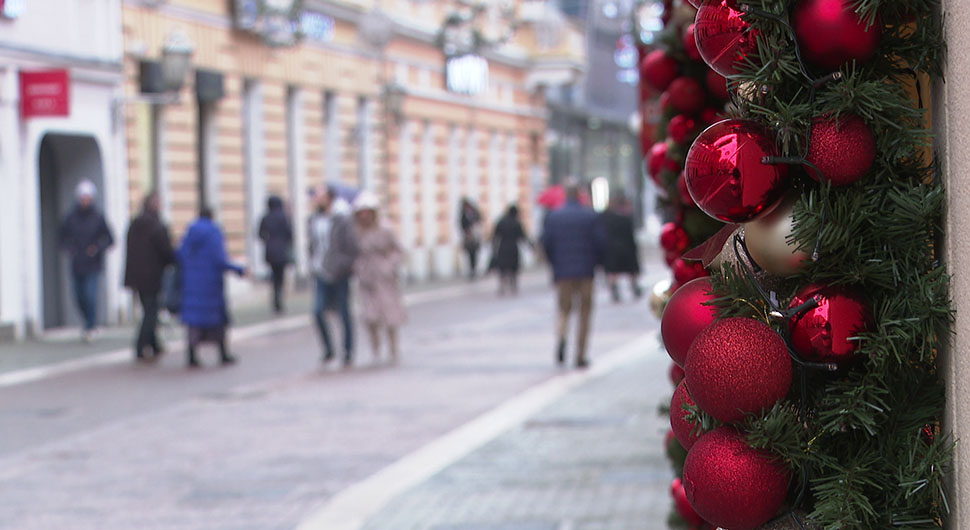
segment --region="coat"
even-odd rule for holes
[[[219,228],[212,220],[200,218],[192,224],[182,242],[177,255],[182,277],[182,295],[180,316],[183,323],[193,327],[209,328],[225,326],[228,322],[228,314],[224,290],[224,272],[231,269],[241,275],[245,271],[242,267],[229,261],[225,250],[223,234]]]
[[[316,258],[318,242],[314,236],[313,224],[323,214],[318,213],[309,219],[308,233],[312,236],[309,239],[309,254],[311,258],[311,268],[316,276],[331,282],[340,281],[347,278],[353,273],[354,263],[358,253],[357,240],[353,221],[345,215],[334,213],[329,214],[331,225],[327,241],[326,251],[322,257]]]
[[[495,267],[499,272],[518,272],[520,268],[520,242],[527,239],[525,232],[519,219],[509,215],[504,215],[494,228],[493,237],[494,255],[492,259]]]
[[[541,240],[543,248],[552,267],[555,280],[592,278],[605,253],[607,242],[605,230],[600,219],[594,211],[575,202],[570,202],[558,210],[549,213],[546,219]]]
[[[124,285],[138,292],[157,294],[161,288],[162,277],[165,267],[175,262],[175,254],[170,239],[167,227],[162,223],[157,214],[149,211],[144,211],[133,220],[129,227],[126,240],[126,255]]]
[[[65,218],[60,228],[59,240],[61,248],[70,255],[72,272],[77,276],[92,274],[102,271],[104,267],[104,252],[114,244],[114,239],[103,215],[94,206],[83,209],[78,206]],[[88,249],[92,246],[96,248],[93,253],[89,253]]]
[[[258,234],[265,247],[265,262],[272,266],[285,265],[291,261],[291,252],[293,237],[291,224],[284,211],[282,200],[278,197],[271,197],[268,202],[269,210],[260,223]]]
[[[404,262],[404,253],[390,228],[378,227],[373,229],[358,232],[359,253],[355,261],[354,271],[358,281],[361,319],[368,324],[377,324],[397,327],[406,321],[406,314],[398,278],[398,267]]]
[[[639,274],[640,266],[633,221],[631,217],[611,209],[601,213],[601,219],[607,234],[608,241],[604,261],[604,270],[608,273],[624,273]]]

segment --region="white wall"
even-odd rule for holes
[[[13,20],[0,20],[0,33],[5,44],[69,56],[112,61],[120,61],[122,56],[121,11],[121,0],[25,0],[26,7],[21,17]]]

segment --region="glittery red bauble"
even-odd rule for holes
[[[854,183],[865,176],[871,168],[876,156],[876,142],[873,133],[861,117],[852,114],[840,116],[837,120],[832,117],[817,117],[813,120],[808,161],[817,166],[826,180],[831,181],[834,186],[842,186]],[[806,171],[817,180],[821,180],[816,172],[809,166]]]
[[[685,381],[695,402],[705,411],[721,422],[730,423],[740,421],[749,413],[758,413],[772,406],[787,395],[792,379],[792,362],[785,342],[770,326],[754,319],[734,317],[717,321],[699,333],[689,348],[684,366],[686,374]]]
[[[681,259],[677,259],[672,266],[674,278],[676,282],[684,284],[696,279],[705,277],[710,275],[700,262],[688,261]]]
[[[682,253],[686,250],[689,245],[689,236],[684,228],[679,224],[672,222],[668,222],[661,227],[660,240],[661,247],[665,250],[670,251],[678,251]]]
[[[653,132],[652,128],[643,128],[640,133],[641,149],[641,153],[648,155],[651,149],[655,144],[655,140],[653,136]]]
[[[695,207],[696,204],[690,194],[686,184],[686,180],[685,176],[682,171],[678,178],[677,183],[678,191],[681,203],[686,207]]]
[[[860,292],[844,286],[833,286],[811,285],[799,290],[789,307],[797,307],[814,297],[818,302],[818,306],[800,313],[789,320],[790,341],[794,350],[804,359],[817,362],[835,363],[842,367],[851,364],[860,345],[859,341],[850,339],[871,330],[873,323],[872,310]]]
[[[752,530],[771,520],[786,499],[791,476],[790,470],[771,453],[750,447],[739,432],[730,427],[721,427],[702,436],[694,445],[689,452],[684,465],[683,482],[689,502],[701,517],[714,526],[734,530]]]
[[[681,479],[675,478],[671,484],[671,491],[674,501],[675,507],[677,512],[688,524],[696,527],[704,524],[704,520],[700,517],[690,504],[687,498],[685,489]]]
[[[683,381],[677,385],[677,387],[672,397],[670,407],[670,425],[677,439],[685,449],[689,450],[694,443],[699,438],[701,434],[696,424],[688,421],[686,417],[687,413],[683,408],[684,403],[693,406],[694,402],[691,398]]]
[[[670,105],[678,112],[684,114],[695,114],[703,109],[706,99],[706,92],[703,86],[694,78],[686,76],[675,79],[669,86],[667,91],[670,95]]]
[[[671,363],[669,371],[669,376],[671,381],[674,385],[678,385],[684,379],[685,375],[683,368],[679,365],[675,363]]]
[[[874,24],[868,26],[854,11],[853,0],[800,0],[792,13],[791,20],[802,55],[806,60],[821,68],[834,71],[851,61],[864,62],[869,60],[878,49],[882,27],[881,20],[877,17]]]
[[[694,34],[694,24],[690,24],[686,28],[683,35],[683,45],[687,56],[692,60],[697,61],[701,61],[701,56],[697,46],[696,40]]]
[[[691,137],[697,128],[697,123],[695,119],[683,114],[672,117],[668,124],[668,136],[675,142],[682,144],[686,143]]]
[[[685,170],[688,188],[698,207],[710,216],[723,221],[737,223],[747,222],[769,211],[778,204],[789,187],[788,169],[785,165],[765,164],[761,161],[766,157],[779,155],[778,149],[769,132],[757,122],[747,120],[729,119],[714,124],[699,135],[688,152]]]
[[[658,186],[663,187],[663,183],[661,178],[663,171],[678,172],[682,169],[678,162],[668,157],[668,145],[664,142],[658,142],[652,146],[649,152],[647,165],[648,171],[653,180]]]
[[[668,302],[661,319],[661,334],[664,345],[668,353],[675,363],[682,366],[687,357],[688,351],[696,336],[716,320],[716,311],[714,307],[702,304],[715,299],[711,293],[712,287],[708,278],[700,278],[687,283],[674,293]]]
[[[705,0],[698,10],[695,20],[695,38],[702,58],[712,69],[724,76],[730,76],[739,73],[738,68],[749,57],[754,56],[757,52],[757,32],[753,30],[750,23],[742,17],[743,13],[739,8],[736,0]]]
[[[730,97],[728,86],[727,79],[713,70],[708,70],[706,77],[706,81],[707,89],[713,97],[721,101],[727,101]]]
[[[641,80],[645,81],[656,90],[661,92],[667,90],[672,81],[677,78],[679,66],[676,60],[671,57],[664,51],[659,49],[651,52],[645,56],[640,65],[640,72]]]

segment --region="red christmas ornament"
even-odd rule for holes
[[[680,384],[680,382],[684,379],[685,375],[683,368],[679,365],[675,363],[671,363],[669,371],[669,376],[671,381],[675,386]]]
[[[713,323],[716,319],[716,308],[703,304],[714,299],[711,283],[708,278],[700,278],[687,283],[677,290],[667,303],[661,319],[661,334],[664,345],[669,355],[678,365],[683,366],[688,354],[689,349],[699,333]]]
[[[665,436],[664,443],[664,448],[669,450],[670,446],[676,439],[676,438],[672,430],[668,430],[668,432]]]
[[[708,70],[706,77],[706,81],[707,89],[713,97],[720,101],[727,101],[730,97],[727,80],[725,77],[713,70]]]
[[[680,201],[684,207],[696,207],[696,204],[691,196],[687,187],[685,175],[682,171],[678,177],[677,184]]]
[[[660,96],[658,101],[662,112],[666,113],[674,110],[671,101],[671,96],[668,91],[664,91]]]
[[[810,140],[808,160],[820,170],[824,179],[832,182],[833,186],[842,186],[854,183],[864,177],[871,168],[876,156],[876,143],[874,135],[861,117],[854,115],[844,115],[837,119],[830,117],[817,117],[813,120]],[[822,180],[817,172],[808,166],[807,171],[815,180]]]
[[[656,143],[654,139],[653,130],[649,128],[643,128],[640,133],[641,149],[641,153],[644,153],[644,155],[648,155],[651,149]]]
[[[672,266],[675,281],[681,284],[685,284],[695,279],[702,278],[710,275],[700,262],[686,261],[679,257]]]
[[[640,72],[641,80],[645,81],[656,90],[661,92],[667,90],[672,81],[677,78],[678,72],[678,65],[677,61],[668,55],[665,51],[659,49],[651,52],[641,61],[640,68]]]
[[[687,498],[686,491],[680,478],[674,478],[671,484],[671,492],[674,500],[675,508],[679,515],[691,526],[698,527],[704,524],[704,520],[700,517],[690,504]]]
[[[668,267],[672,267],[676,260],[680,258],[683,254],[683,252],[679,252],[675,250],[676,251],[665,251],[665,261]],[[676,291],[677,289],[675,288],[671,291]]]
[[[762,159],[778,155],[778,149],[769,132],[756,121],[729,119],[714,124],[699,135],[688,152],[685,171],[688,188],[698,207],[710,216],[726,222],[741,223],[749,221],[769,211],[778,204],[789,187],[788,168],[783,165],[765,164]]]
[[[705,411],[721,422],[732,423],[742,420],[747,413],[758,413],[770,407],[787,395],[792,379],[792,364],[786,344],[778,334],[765,323],[749,318],[734,317],[717,321],[699,333],[689,348],[684,366],[686,374],[685,381],[695,402]]]
[[[873,25],[869,26],[854,12],[852,0],[800,0],[792,13],[792,25],[804,58],[819,67],[829,70],[835,70],[852,61],[863,62],[868,61],[878,49],[882,27],[881,20],[877,17]]]
[[[720,110],[715,108],[709,107],[703,110],[700,115],[701,121],[705,126],[708,126],[719,121],[723,120],[723,118]]]
[[[699,7],[695,20],[695,38],[700,53],[705,62],[714,70],[723,76],[737,75],[739,66],[749,57],[753,56],[757,51],[757,31],[752,28],[750,23],[742,18],[743,13],[739,8],[736,0],[707,0]]]
[[[666,171],[676,173],[682,170],[678,162],[668,157],[668,145],[664,142],[660,142],[653,145],[649,151],[648,160],[648,170],[653,180],[658,186],[663,187],[663,182],[661,178],[663,172]]]
[[[695,114],[702,110],[706,101],[706,93],[703,87],[696,79],[687,76],[675,79],[669,86],[667,91],[670,95],[670,105],[678,112],[684,114]]]
[[[773,454],[750,447],[739,432],[730,427],[721,427],[702,436],[694,445],[688,454],[684,465],[683,482],[689,502],[701,517],[715,526],[735,530],[753,530],[773,518],[786,499],[791,476],[789,468],[775,459]]]
[[[675,436],[684,448],[689,450],[699,437],[701,433],[697,431],[697,424],[688,421],[686,417],[687,413],[683,408],[684,403],[693,406],[694,402],[691,398],[683,381],[677,387],[672,397],[670,408],[670,424]]]
[[[696,41],[694,34],[695,24],[691,24],[686,27],[683,36],[683,44],[686,54],[691,60],[698,61],[702,60]]]
[[[697,128],[697,123],[695,119],[683,114],[672,117],[668,124],[668,136],[676,143],[682,144],[686,143]]]
[[[811,285],[800,290],[790,304],[791,308],[798,307],[814,297],[818,303],[817,307],[803,311],[789,320],[789,331],[793,349],[806,360],[818,362],[835,363],[842,368],[852,363],[859,348],[859,341],[850,339],[871,330],[873,323],[872,311],[862,294],[851,288],[840,286]]]
[[[662,226],[660,236],[660,243],[662,248],[667,251],[677,251],[683,253],[689,245],[689,236],[683,227],[676,223],[672,222],[668,222]]]

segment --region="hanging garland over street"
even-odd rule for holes
[[[683,163],[687,196],[709,219],[727,223],[715,237],[679,258],[711,272],[710,278],[678,283],[662,317],[662,334],[669,353],[684,377],[671,401],[672,454],[686,447],[682,476],[672,487],[676,509],[686,524],[740,530],[760,528],[941,528],[949,509],[942,484],[950,466],[952,441],[939,433],[945,393],[936,362],[950,332],[949,276],[937,257],[944,192],[933,161],[927,113],[928,80],[942,76],[944,49],[937,0],[691,0],[697,10],[691,31],[698,56],[718,74],[729,78],[729,118],[684,136],[670,118],[667,133],[692,138]],[[666,62],[655,49],[644,54],[645,81],[678,81],[686,68]],[[669,193],[676,141],[646,153],[648,169],[659,168],[659,182]],[[696,71],[667,99],[677,112],[698,112]],[[666,243],[681,251],[700,243],[674,229],[665,230]],[[681,44],[687,59],[694,52],[688,39]]]

